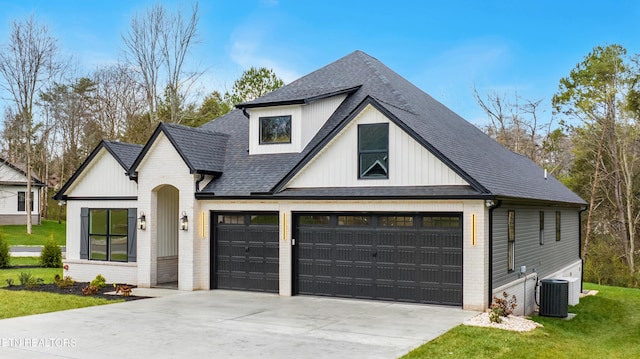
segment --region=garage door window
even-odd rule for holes
[[[299,217],[299,223],[302,225],[329,225],[330,223],[330,216],[326,215],[304,215]]]
[[[244,220],[245,216],[243,215],[219,215],[218,218],[217,223],[224,224],[233,224],[244,225]]]
[[[343,226],[367,226],[369,225],[371,221],[369,216],[360,216],[346,215],[344,216],[338,216],[338,225]]]
[[[456,228],[460,227],[460,217],[456,216],[424,216],[422,223],[423,227],[439,227]]]
[[[278,223],[278,215],[274,215],[268,214],[270,215],[251,215],[251,224],[262,224],[277,225]]]
[[[413,220],[413,216],[379,216],[379,226],[392,227],[412,227],[414,223]]]

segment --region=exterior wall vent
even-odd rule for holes
[[[545,279],[541,281],[540,302],[539,316],[556,317],[561,317],[563,318],[568,316],[568,281],[559,279]]]

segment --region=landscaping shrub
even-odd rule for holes
[[[75,282],[70,276],[66,276],[63,278],[60,277],[60,275],[56,274],[54,278],[54,281],[56,285],[60,288],[68,288],[72,287]]]
[[[99,289],[97,286],[91,285],[89,285],[83,288],[82,287],[82,291],[83,295],[94,295],[98,293]]]
[[[509,294],[505,291],[502,295],[502,299],[494,295],[493,298],[494,302],[490,306],[491,311],[489,315],[491,322],[498,323],[502,323],[502,317],[506,317],[510,315],[517,306],[517,300],[515,295],[512,295],[509,299]]]
[[[95,279],[91,281],[90,285],[93,286],[97,287],[98,289],[103,288],[106,284],[106,279],[100,274],[98,274],[95,278]]]
[[[9,267],[10,263],[10,255],[9,246],[7,242],[4,238],[2,234],[0,234],[0,268],[5,268]]]
[[[53,268],[62,268],[62,255],[61,248],[57,244],[51,235],[45,244],[40,257],[40,262],[42,267]]]
[[[44,283],[44,279],[35,277],[29,272],[21,272],[19,275],[18,279],[19,279],[21,285],[22,285],[27,289],[32,289],[37,286]]]

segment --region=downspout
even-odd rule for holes
[[[493,211],[498,208],[502,205],[502,201],[498,200],[496,201],[486,202],[491,204],[489,207],[489,232],[488,236],[489,250],[489,265],[488,288],[488,300],[489,306],[492,302],[493,298],[492,292],[493,288]]]
[[[582,247],[582,213],[588,210],[588,206],[586,206],[578,212],[579,216],[579,229],[578,227],[579,233],[578,231],[579,237],[578,243],[579,251],[579,258],[580,258],[582,262],[581,271],[581,282],[580,280],[581,286],[581,294],[583,290],[584,274],[584,267],[585,263],[583,258]]]

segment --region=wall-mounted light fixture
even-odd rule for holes
[[[183,210],[182,215],[180,218],[180,226],[181,230],[187,231],[188,229],[188,220],[185,210],[184,212]]]
[[[141,230],[145,230],[146,228],[146,216],[144,212],[143,211],[140,213],[140,217],[138,219],[138,228]]]
[[[495,202],[492,200],[489,199],[485,201],[485,204],[487,208],[489,208],[495,205]]]

